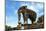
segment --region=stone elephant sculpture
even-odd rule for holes
[[[37,23],[44,23],[44,16],[43,14],[40,18],[39,16]]]
[[[30,21],[31,19],[32,25],[35,21],[37,16],[36,12],[32,11],[34,10],[28,9],[27,10],[27,6],[23,6],[19,8],[18,11],[18,19],[20,22],[21,14],[22,13],[24,21],[24,23],[28,24],[27,23],[29,22],[27,21],[29,17]]]

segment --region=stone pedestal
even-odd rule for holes
[[[17,27],[18,30],[21,30],[21,22],[19,20]]]

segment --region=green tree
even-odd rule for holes
[[[9,26],[5,25],[5,31],[7,31],[11,30],[11,26]]]

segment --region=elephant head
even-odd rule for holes
[[[19,8],[18,11],[18,20],[20,21],[21,16],[20,12],[21,14],[23,10],[24,11],[27,7],[28,6],[23,6]]]

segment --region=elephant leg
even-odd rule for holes
[[[24,24],[28,24],[27,17],[28,16],[23,15],[24,23]]]
[[[36,18],[36,16],[33,16],[29,15],[30,21],[31,19],[32,24],[35,22]]]
[[[32,23],[33,25],[36,20],[36,16],[33,16],[32,19]]]
[[[35,18],[32,18],[32,24],[34,24],[35,20]]]

